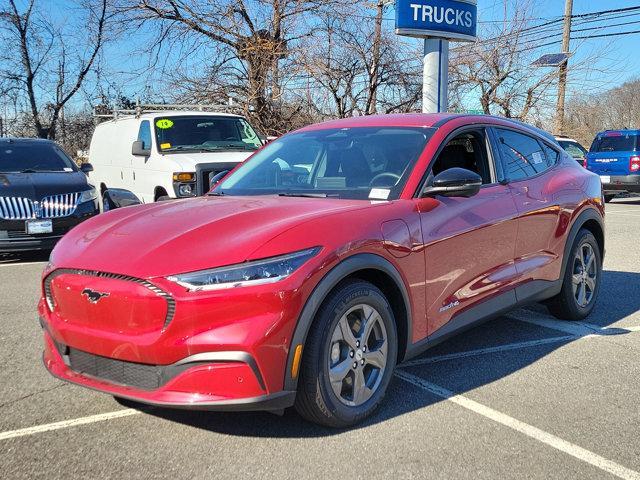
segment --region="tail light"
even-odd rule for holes
[[[640,156],[631,156],[630,159],[630,172],[640,172]]]

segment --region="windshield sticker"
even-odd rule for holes
[[[64,167],[63,170],[66,172],[72,172],[73,170],[73,169],[68,167]]]
[[[539,164],[543,163],[541,152],[534,152],[532,155],[534,164]]]
[[[172,120],[168,119],[161,119],[156,121],[156,126],[161,129],[170,129],[174,124]]]
[[[369,194],[369,199],[387,200],[390,194],[390,190],[389,189],[379,188],[372,188]]]
[[[160,146],[161,149],[170,149],[171,147],[171,143],[162,143]]]

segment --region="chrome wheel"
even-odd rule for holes
[[[376,391],[380,385],[387,363],[388,342],[387,331],[382,318],[377,310],[367,304],[359,304],[349,309],[339,320],[332,335],[329,347],[328,364],[329,379],[334,393],[343,404],[350,406],[359,406],[366,402]]]
[[[598,269],[595,252],[589,243],[583,243],[576,253],[573,264],[572,284],[574,297],[578,305],[583,308],[589,305],[594,297],[596,286]]]

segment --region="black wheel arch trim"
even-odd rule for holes
[[[377,270],[391,277],[400,291],[403,299],[406,313],[407,331],[406,344],[408,348],[411,344],[412,321],[411,316],[411,305],[407,288],[399,272],[393,264],[380,255],[368,253],[359,253],[348,257],[340,262],[327,273],[316,286],[306,302],[299,317],[290,345],[284,378],[284,390],[296,391],[298,378],[293,378],[291,374],[296,345],[305,345],[307,336],[317,312],[326,297],[336,285],[353,273],[363,270]]]
[[[564,279],[565,272],[568,265],[571,249],[580,229],[584,227],[587,222],[592,220],[597,222],[602,232],[602,239],[601,258],[604,262],[605,250],[605,229],[603,219],[599,212],[594,208],[588,207],[580,213],[574,221],[571,227],[565,243],[563,254],[563,260],[560,280]]]

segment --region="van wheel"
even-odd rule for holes
[[[559,294],[547,302],[548,309],[557,318],[567,320],[581,320],[588,316],[594,308],[600,287],[602,272],[602,257],[598,243],[592,233],[585,229],[581,229],[578,233],[570,252],[561,290]]]
[[[380,290],[368,282],[356,280],[343,283],[326,298],[313,323],[305,347],[295,407],[304,418],[317,424],[339,428],[351,426],[372,414],[382,401],[396,365],[397,351],[397,333],[393,313],[388,302]]]

